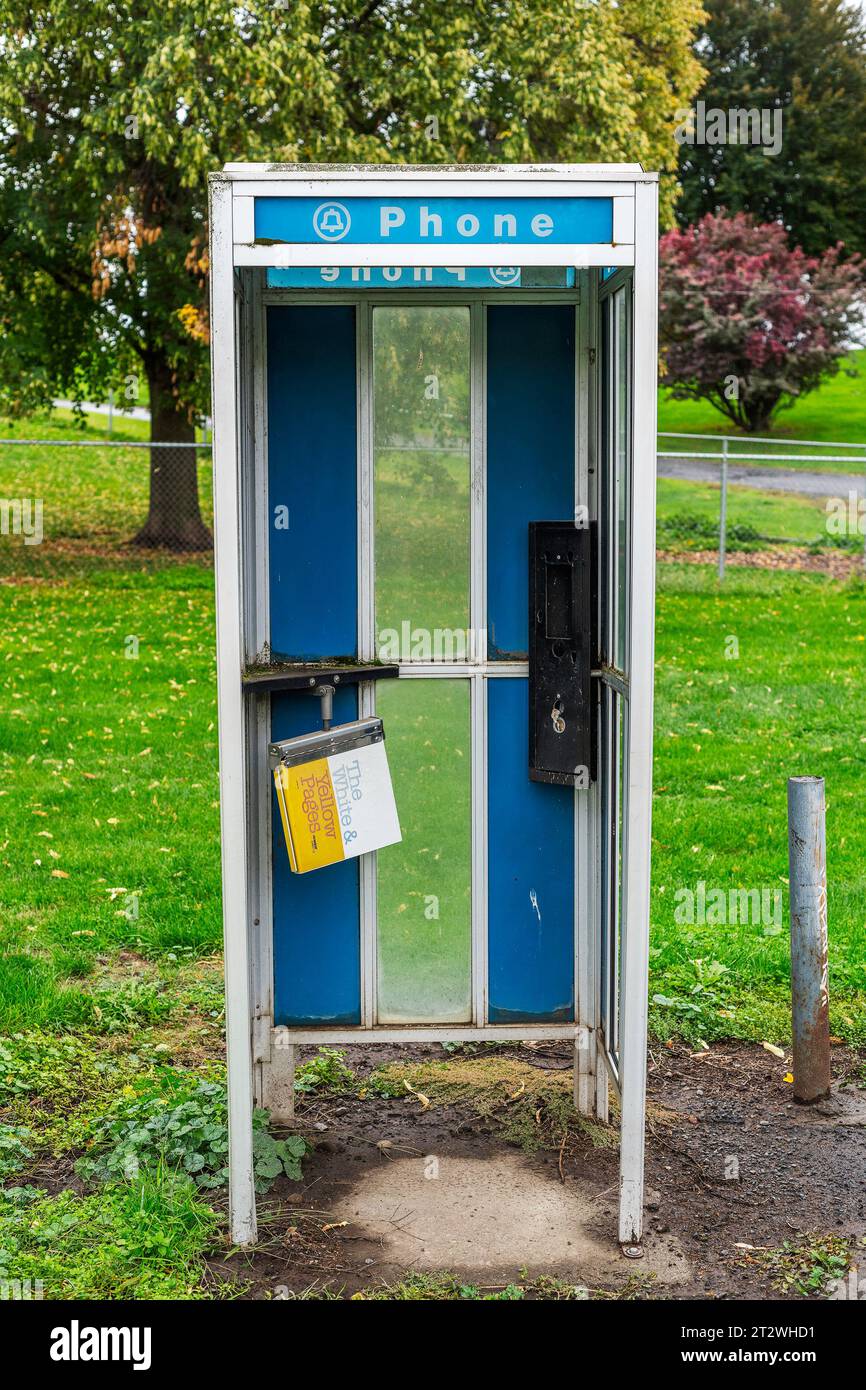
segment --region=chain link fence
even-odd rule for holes
[[[158,567],[178,562],[208,565],[212,562],[213,501],[210,442],[4,438],[0,440],[0,575],[48,573],[86,567]],[[794,441],[663,432],[659,436],[658,548],[662,558],[686,557],[715,563],[722,578],[728,563],[798,564],[850,572],[866,563],[866,445],[820,441]]]
[[[658,448],[659,481],[657,543],[662,558],[685,557],[713,561],[722,579],[728,563],[750,563],[782,568],[792,566],[845,574],[864,569],[866,534],[866,444],[819,441],[782,441],[775,439],[660,432]]]
[[[99,567],[140,565],[152,567],[181,562],[203,565],[212,563],[213,500],[210,443],[5,438],[0,440],[0,575],[56,572],[85,565]]]

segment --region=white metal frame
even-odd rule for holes
[[[250,1243],[256,1236],[250,1117],[255,1093],[291,1113],[291,1089],[274,1064],[278,1051],[291,1068],[295,1045],[306,1042],[571,1037],[575,1039],[575,1101],[583,1112],[606,1116],[608,1072],[597,1044],[599,1020],[598,873],[599,787],[575,795],[575,1024],[483,1027],[486,934],[475,926],[473,1026],[378,1028],[375,1019],[375,946],[368,931],[362,957],[362,1026],[358,1029],[274,1029],[271,979],[270,808],[260,761],[269,723],[269,701],[260,697],[245,702],[239,677],[244,661],[261,649],[267,629],[267,538],[264,304],[285,292],[263,292],[264,267],[312,265],[488,265],[500,255],[522,265],[572,265],[580,269],[576,314],[576,500],[597,517],[597,266],[634,267],[634,443],[629,658],[631,713],[628,729],[628,853],[625,865],[622,993],[623,1043],[618,1077],[622,1100],[620,1240],[640,1240],[642,1205],[652,732],[655,462],[655,367],[657,180],[634,165],[491,166],[480,169],[368,166],[230,165],[210,179],[211,277],[219,730],[229,1096],[231,1226],[237,1243]],[[253,222],[255,197],[294,196],[490,196],[496,185],[515,196],[611,196],[614,201],[614,241],[608,245],[440,246],[255,244]],[[477,549],[469,621],[482,627],[485,529],[483,387],[473,363],[472,542]],[[483,724],[487,678],[516,673],[497,663],[458,664],[447,673],[470,679],[473,725],[473,797],[484,796],[486,776]],[[360,655],[373,655],[372,577],[368,561],[373,524],[371,478],[359,476]],[[396,302],[410,298],[430,304],[432,292],[353,290],[305,291],[301,297]],[[501,303],[507,292],[449,291],[447,297],[473,305],[473,341],[477,353],[485,299]],[[486,845],[483,829],[472,844],[473,880],[479,884],[473,919],[483,924]],[[369,446],[369,391],[358,389],[359,464]],[[375,875],[362,865],[362,905],[369,921],[375,921]],[[367,310],[358,315],[359,375],[367,370]],[[361,687],[361,713],[372,712],[374,692]],[[418,663],[403,673],[417,677],[429,673]],[[545,302],[569,296],[538,291]]]

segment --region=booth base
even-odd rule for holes
[[[355,1250],[359,1241],[375,1245],[377,1274],[389,1281],[407,1271],[446,1271],[468,1283],[509,1284],[520,1270],[591,1284],[618,1283],[638,1271],[657,1287],[689,1284],[691,1273],[678,1241],[671,1235],[647,1235],[643,1247],[644,1258],[635,1267],[624,1260],[619,1247],[611,1238],[612,1200],[595,1198],[559,1178],[555,1165],[514,1152],[482,1156],[443,1155],[436,1160],[438,1177],[430,1179],[430,1164],[415,1156],[386,1159],[365,1168],[354,1187],[335,1203],[329,1221],[349,1221]]]

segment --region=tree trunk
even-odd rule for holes
[[[165,443],[190,444],[195,442],[195,428],[184,412],[178,410],[172,387],[170,366],[163,358],[151,358],[147,365],[151,418],[150,440],[152,445],[164,444],[150,449],[150,478],[149,511],[146,523],[133,539],[132,544],[147,548],[163,548],[175,551],[200,551],[213,549],[212,537],[201,516],[199,501],[195,448],[164,448]]]

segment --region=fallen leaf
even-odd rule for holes
[[[67,879],[69,877],[69,873],[60,869],[55,868],[51,870],[51,876],[57,878]]]
[[[428,1109],[431,1103],[428,1097],[416,1089],[406,1080],[404,1080],[404,1085],[407,1090],[419,1100],[422,1110]]]

